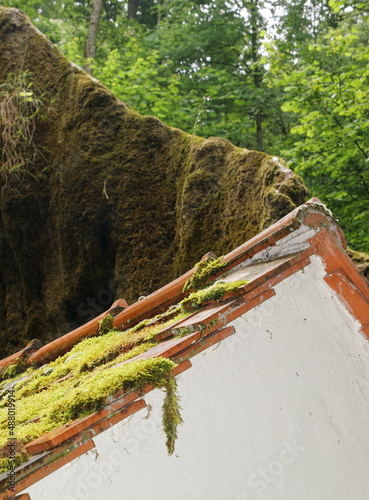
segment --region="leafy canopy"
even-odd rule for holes
[[[323,2],[312,0],[148,0],[104,0],[98,31],[96,58],[89,63],[95,75],[120,98],[142,114],[154,114],[168,124],[202,136],[221,136],[242,147],[261,150],[286,157],[290,167],[303,176],[312,196],[318,196],[338,217],[351,246],[369,253],[368,102],[368,4],[362,1],[330,0]],[[56,0],[3,0],[4,5],[23,9],[37,26],[72,60],[81,66],[85,66],[84,49],[94,0],[66,0],[62,3]]]

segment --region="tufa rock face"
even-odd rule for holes
[[[347,252],[350,257],[355,263],[360,271],[368,281],[369,283],[369,255],[362,252],[355,251],[351,249],[347,249]]]
[[[301,179],[285,168],[279,159],[260,152],[241,149],[220,138],[199,138],[167,126],[153,116],[141,116],[116,98],[97,81],[72,64],[35,28],[21,10],[0,8],[0,84],[4,83],[9,74],[29,70],[33,75],[33,88],[44,104],[36,123],[32,161],[28,167],[29,172],[19,180],[1,181],[0,221],[0,339],[3,356],[27,344],[28,339],[37,337],[46,342],[87,321],[108,307],[116,297],[123,297],[130,303],[160,287],[191,267],[210,249],[221,255],[242,243],[305,201],[307,191]]]

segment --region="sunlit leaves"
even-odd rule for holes
[[[308,0],[278,0],[274,2],[263,0],[184,0],[160,1],[142,0],[136,18],[127,15],[128,0],[104,0],[104,12],[100,19],[96,58],[93,62],[94,75],[120,98],[142,114],[154,114],[168,124],[202,136],[222,136],[242,147],[254,149],[258,148],[256,118],[261,122],[263,149],[269,153],[287,157],[291,168],[302,175],[312,194],[320,197],[339,218],[351,245],[359,250],[369,251],[369,98],[369,68],[368,3],[361,0],[330,0],[323,2]],[[86,64],[84,48],[91,9],[91,0],[49,0],[3,0],[3,5],[22,8],[39,28],[74,62],[82,67]]]
[[[290,129],[289,147],[283,152],[297,172],[301,174],[314,194],[326,202],[340,220],[351,245],[360,250],[369,251],[369,172],[368,168],[369,144],[368,130],[369,126],[369,74],[368,70],[369,50],[363,27],[348,27],[343,22],[339,28],[330,29],[313,44],[309,44],[303,56],[292,61],[282,57],[276,51],[271,55],[272,59],[273,84],[277,83],[284,88],[285,100],[281,109],[292,116],[296,123]]]

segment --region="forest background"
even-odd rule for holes
[[[72,61],[83,67],[139,113],[155,115],[167,124],[201,136],[222,136],[242,148],[259,150],[284,158],[289,168],[302,176],[312,196],[317,196],[330,208],[342,227],[352,249],[369,252],[369,2],[357,0],[238,0],[63,0],[2,0],[3,6],[21,8],[32,21]]]

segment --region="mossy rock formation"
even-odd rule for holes
[[[130,303],[160,287],[191,267],[209,250],[222,254],[242,243],[305,201],[307,191],[301,179],[285,168],[280,160],[264,153],[237,148],[222,138],[200,138],[167,126],[152,116],[141,116],[119,100],[101,84],[66,59],[30,22],[23,12],[15,9],[0,8],[0,84],[5,82],[8,74],[29,70],[34,76],[34,90],[45,104],[36,125],[34,143],[37,149],[27,174],[20,179],[1,181],[0,220],[0,311],[2,356],[15,351],[33,337],[48,341],[83,323],[108,307],[115,297],[123,297]]]
[[[356,251],[351,249],[347,249],[347,252],[351,259],[354,261],[358,268],[368,281],[369,283],[369,255],[365,253]]]

